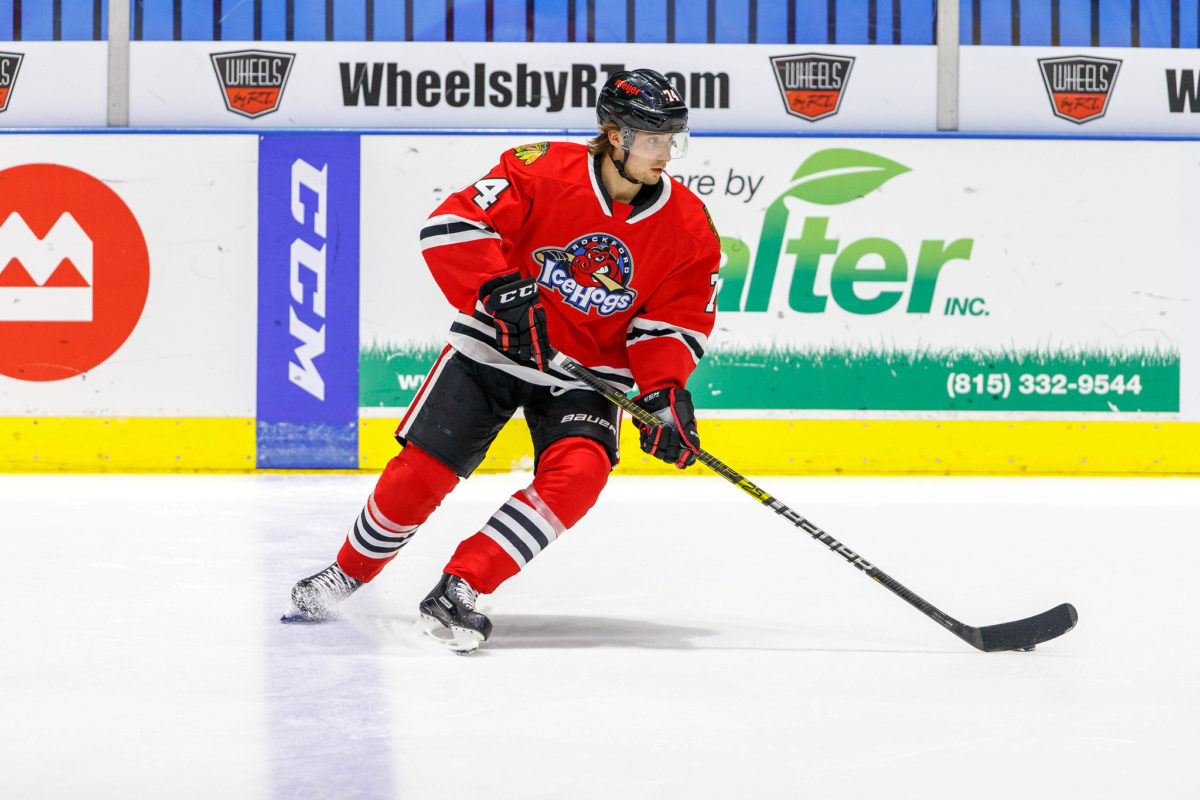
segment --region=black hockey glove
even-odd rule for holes
[[[493,318],[496,336],[495,347],[514,361],[533,365],[539,370],[544,370],[551,351],[547,334],[545,311],[540,301],[535,277],[521,279],[519,274],[515,272],[489,280],[479,291],[479,296],[485,309]]]
[[[654,426],[646,425],[634,420],[640,432],[640,446],[644,452],[682,469],[693,464],[700,449],[700,443],[695,424],[694,409],[689,392],[680,388],[668,387],[643,394],[632,401],[639,407],[665,421],[662,425]]]

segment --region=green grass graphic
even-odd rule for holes
[[[1178,412],[1179,408],[1179,354],[1177,349],[1160,347],[1134,350],[1069,346],[1050,348],[959,348],[815,347],[715,348],[705,357],[688,383],[699,409],[791,409],[957,411]],[[375,342],[360,353],[360,405],[406,407],[442,349],[441,343],[396,346]]]
[[[440,342],[399,345],[375,342],[360,348],[359,377],[359,402],[361,407],[405,407],[411,402],[422,379],[432,367],[445,344]]]

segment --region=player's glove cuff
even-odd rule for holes
[[[646,425],[634,419],[634,423],[640,431],[640,446],[644,452],[682,469],[693,464],[700,449],[700,442],[696,428],[693,405],[688,391],[680,388],[668,387],[643,394],[632,401],[640,407],[664,422],[659,425]]]
[[[492,316],[496,337],[494,347],[518,363],[530,364],[540,370],[544,370],[551,352],[547,331],[545,310],[541,303],[535,277],[523,278],[515,272],[489,280],[479,291],[479,297],[486,312]]]

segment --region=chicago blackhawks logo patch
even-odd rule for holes
[[[563,248],[547,247],[536,250],[532,255],[540,267],[538,283],[559,293],[566,303],[587,314],[594,307],[601,316],[630,309],[637,292],[629,287],[633,269],[632,257],[626,245],[614,236],[602,233],[592,233],[574,240]]]
[[[720,241],[720,236],[716,228],[710,213],[709,212],[706,205],[702,204],[702,208],[710,230],[719,243]]]
[[[549,142],[540,142],[519,146],[514,149],[514,155],[523,162],[527,166],[532,164],[542,156],[548,152],[549,146]]]

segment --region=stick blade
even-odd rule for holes
[[[1077,611],[1070,603],[1064,603],[1040,614],[1025,619],[972,629],[966,640],[975,647],[986,652],[992,652],[1033,649],[1034,646],[1061,636],[1074,628],[1078,619]]]

